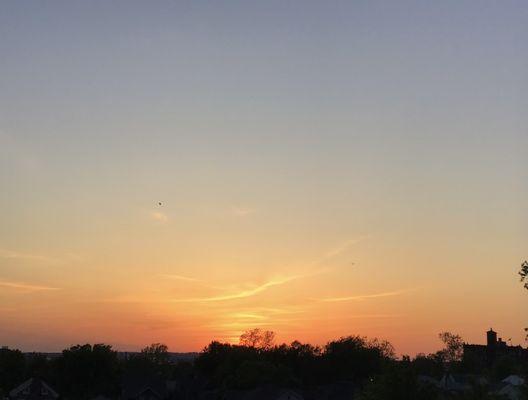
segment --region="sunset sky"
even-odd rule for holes
[[[514,344],[523,343],[528,295],[515,274],[528,255],[528,5],[521,1],[40,1],[4,1],[0,5],[0,344],[27,350],[56,351],[77,343],[105,342],[121,350],[136,350],[152,342],[165,342],[172,351],[198,351],[213,339],[235,342],[242,331],[255,327],[276,331],[278,342],[298,340],[319,344],[344,335],[356,334],[390,340],[399,354],[435,351],[441,346],[436,334],[445,330],[459,333],[468,342],[484,343],[484,332],[491,327]]]

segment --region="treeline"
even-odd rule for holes
[[[249,389],[266,385],[275,385],[282,387],[300,388],[339,381],[363,382],[380,374],[396,361],[393,347],[388,342],[351,336],[332,341],[323,348],[295,341],[290,344],[273,345],[273,332],[255,330],[244,333],[239,345],[212,342],[199,354],[194,363],[184,362],[171,362],[167,347],[161,344],[154,344],[145,348],[139,353],[120,360],[117,352],[105,344],[79,345],[66,349],[56,358],[49,359],[44,355],[36,353],[25,354],[18,350],[4,348],[0,349],[0,387],[4,394],[30,377],[38,377],[49,383],[65,397],[90,398],[101,394],[111,397],[119,396],[124,380],[128,378],[148,380],[149,376],[161,377],[166,380],[176,380],[181,382],[200,381],[203,391],[212,390]]]
[[[427,378],[441,379],[446,373],[484,378],[489,382],[497,382],[512,374],[524,376],[528,375],[528,364],[508,357],[499,358],[491,366],[463,357],[463,339],[458,335],[443,331],[438,337],[443,344],[443,348],[432,354],[419,354],[413,358],[406,356],[397,359],[392,345],[388,342],[356,336],[349,336],[332,341],[321,347],[305,344],[295,341],[288,345],[284,344],[275,346],[266,341],[259,341],[259,337],[271,336],[256,329],[245,334],[252,340],[241,340],[241,345],[236,345],[214,342],[207,346],[195,362],[195,369],[206,377],[210,388],[223,390],[242,389],[250,389],[267,385],[303,389],[328,386],[338,382],[351,382],[356,386],[357,400],[392,399],[427,399],[446,398],[436,385],[428,384]],[[495,397],[487,393],[478,392],[479,387],[470,393],[480,399],[494,399]]]
[[[367,339],[357,336],[351,336],[330,342],[322,348],[294,341],[290,345],[284,344],[276,346],[259,346],[235,345],[213,342],[200,354],[195,363],[196,370],[204,375],[212,387],[228,389],[248,389],[269,384],[285,387],[302,387],[341,381],[362,382],[371,377],[379,374],[395,360],[393,347],[387,342]]]
[[[50,384],[65,398],[91,398],[101,394],[113,398],[118,396],[121,392],[124,379],[140,379],[148,381],[150,377],[161,378],[167,380],[181,378],[192,373],[192,364],[188,362],[171,363],[167,347],[162,344],[154,344],[145,348],[139,353],[131,355],[125,358],[120,358],[117,352],[110,345],[100,344],[84,344],[65,349],[58,357],[50,358],[43,354],[35,353],[23,353],[19,350],[6,348],[0,348],[0,398],[6,395],[9,391],[29,378],[40,378]]]
[[[127,379],[147,381],[153,378],[179,382],[180,387],[192,387],[195,394],[184,398],[199,398],[199,393],[214,391],[220,393],[232,390],[247,390],[270,385],[286,388],[304,389],[328,385],[338,382],[351,382],[361,394],[359,399],[436,399],[437,389],[428,385],[419,384],[418,377],[427,376],[439,378],[446,372],[487,374],[491,377],[501,379],[510,374],[526,374],[526,365],[505,362],[485,371],[481,365],[473,365],[462,359],[462,340],[459,336],[444,332],[440,336],[445,348],[433,354],[397,358],[391,344],[377,339],[371,340],[358,336],[349,336],[332,341],[321,347],[295,341],[290,344],[274,345],[274,333],[254,329],[242,335],[239,345],[211,342],[197,357],[194,362],[172,362],[166,345],[154,344],[145,348],[139,353],[122,359],[110,346],[102,344],[74,346],[63,351],[60,356],[50,359],[40,354],[25,354],[20,351],[6,348],[0,349],[0,389],[4,395],[25,380],[32,377],[41,378],[50,384],[65,398],[89,399],[101,394],[114,399],[119,396]]]

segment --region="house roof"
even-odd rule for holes
[[[512,399],[521,399],[521,390],[519,386],[517,386],[510,384],[506,384],[503,388],[497,391],[498,394],[507,398]]]
[[[519,376],[517,375],[511,375],[506,378],[502,380],[503,383],[510,384],[514,386],[519,386],[524,384],[525,380]]]
[[[459,375],[455,375],[447,373],[440,379],[439,383],[439,387],[445,390],[460,391],[466,390],[470,388],[468,381],[465,376]]]
[[[167,389],[165,380],[158,376],[144,377],[132,375],[124,377],[123,384],[123,398],[126,399],[134,398],[141,394],[149,390],[161,398],[165,397],[167,393]]]
[[[13,389],[9,392],[9,397],[15,397],[27,390],[30,392],[27,396],[28,399],[35,399],[42,398],[42,389],[46,390],[50,396],[54,398],[58,398],[59,394],[54,390],[46,383],[42,380],[37,378],[30,378],[17,387]]]

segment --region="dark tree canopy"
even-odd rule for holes
[[[164,365],[170,362],[170,358],[168,348],[165,344],[158,343],[154,343],[146,347],[141,350],[141,354],[150,361],[154,364],[159,365]]]
[[[60,383],[65,394],[76,395],[81,392],[85,398],[101,394],[112,395],[117,393],[119,382],[119,365],[116,351],[112,350],[111,346],[102,344],[85,344],[83,345],[77,345],[63,351],[62,356],[58,361]]]
[[[528,290],[528,261],[524,261],[521,265],[521,270],[520,268],[519,274],[521,278],[521,282],[525,283],[524,284],[524,288]],[[525,332],[527,332],[526,339],[527,341],[528,339],[528,328],[525,328]]]
[[[272,347],[274,343],[275,335],[274,331],[263,331],[259,328],[255,328],[245,332],[240,336],[239,343],[242,346],[263,349],[268,349]]]
[[[444,363],[454,363],[462,360],[463,352],[463,338],[459,335],[448,332],[441,332],[439,335],[440,340],[444,343],[444,349],[440,350],[439,354],[442,359]]]
[[[23,353],[19,350],[10,349],[6,347],[4,348],[0,348],[0,389],[6,392],[22,381],[24,376],[25,360]]]
[[[519,274],[521,278],[521,282],[523,282],[526,289],[528,289],[528,261],[524,261],[521,265],[521,270],[520,268]]]
[[[213,396],[208,398],[221,398],[231,391],[247,390],[259,392],[268,388],[284,388],[297,389],[314,396],[305,398],[353,398],[359,400],[435,400],[452,398],[477,399],[497,399],[490,392],[491,386],[467,393],[468,397],[448,397],[437,384],[448,368],[451,375],[462,374],[487,377],[494,385],[512,373],[524,376],[528,370],[528,362],[523,363],[513,356],[498,356],[491,365],[483,365],[477,358],[475,364],[462,357],[462,338],[458,335],[444,331],[438,335],[446,347],[430,355],[419,354],[414,358],[407,356],[397,359],[391,344],[385,341],[353,335],[334,340],[321,347],[295,341],[289,344],[271,345],[269,341],[261,342],[262,332],[253,330],[248,337],[253,340],[244,345],[236,345],[214,341],[204,348],[193,362],[179,361],[169,353],[167,346],[157,343],[147,346],[140,352],[121,357],[107,344],[77,345],[64,350],[60,356],[52,358],[37,354],[28,354],[5,348],[0,349],[0,399],[10,390],[31,377],[42,377],[58,391],[63,399],[88,400],[100,395],[114,399],[127,392],[124,388],[136,383],[140,386],[146,383],[161,388],[176,388],[169,399],[197,400],[205,394]],[[335,389],[340,397],[334,397],[325,391]]]
[[[357,336],[346,337],[330,342],[322,349],[318,347],[294,341],[289,345],[285,344],[272,346],[265,342],[267,346],[262,346],[260,340],[260,331],[252,330],[248,336],[252,340],[242,345],[235,345],[213,342],[202,351],[195,363],[197,370],[205,375],[215,387],[238,389],[254,387],[265,384],[271,384],[287,386],[296,386],[325,384],[338,380],[353,380],[358,382],[380,373],[387,364],[394,362],[394,349],[387,341],[371,340]]]
[[[368,341],[366,338],[358,336],[348,336],[328,343],[325,347],[324,356],[327,362],[332,365],[334,372],[340,379],[361,380],[365,379],[380,372],[386,363],[390,361],[394,358],[394,351],[392,347],[388,342],[376,340]]]

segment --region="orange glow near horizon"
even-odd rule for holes
[[[361,235],[354,239],[345,239],[317,253],[310,259],[283,267],[271,260],[269,269],[246,270],[235,265],[211,269],[198,266],[186,269],[170,268],[162,261],[159,267],[142,268],[137,247],[131,245],[131,254],[122,256],[131,259],[132,266],[109,268],[115,261],[109,260],[87,274],[69,267],[73,263],[84,265],[91,262],[81,255],[69,255],[64,258],[2,250],[2,256],[15,262],[32,264],[36,268],[53,264],[47,271],[61,271],[50,284],[15,281],[0,281],[3,304],[0,315],[10,323],[4,333],[7,344],[27,350],[56,351],[73,344],[85,342],[106,342],[121,350],[136,350],[152,342],[165,342],[172,351],[199,351],[212,340],[237,343],[241,332],[256,327],[277,332],[277,342],[304,341],[323,346],[329,340],[353,334],[389,340],[400,355],[432,352],[441,346],[436,334],[445,329],[462,334],[467,341],[482,342],[484,331],[491,325],[520,342],[523,336],[518,322],[491,297],[465,304],[464,282],[452,282],[449,277],[438,277],[435,285],[416,279],[413,286],[395,271],[402,271],[406,266],[397,266],[398,257],[392,258],[391,269],[385,269],[388,255],[376,256],[373,248],[378,246],[373,235]],[[491,314],[484,315],[478,310],[486,307]],[[517,294],[512,291],[512,300],[517,302]],[[448,302],[450,306],[441,307],[443,302]]]

